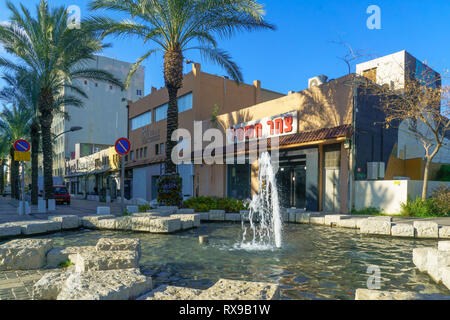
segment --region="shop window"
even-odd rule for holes
[[[251,166],[248,164],[234,164],[232,165],[228,165],[227,172],[227,196],[231,198],[240,199],[245,199],[250,198],[251,194]]]

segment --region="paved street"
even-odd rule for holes
[[[82,216],[96,214],[97,206],[109,206],[111,209],[111,213],[116,215],[120,214],[121,210],[120,203],[115,202],[113,203],[104,203],[93,201],[71,199],[71,206],[63,205],[56,205],[56,211],[45,214],[41,214],[37,213],[37,206],[32,206],[32,211],[31,215],[18,216],[17,211],[18,203],[17,201],[7,197],[0,197],[0,223],[15,221],[21,221],[37,219],[46,219],[50,215],[75,215]]]

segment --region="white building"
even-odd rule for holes
[[[109,145],[113,145],[118,138],[127,136],[128,128],[128,101],[135,101],[144,96],[144,67],[140,67],[135,74],[128,89],[124,90],[110,84],[88,80],[77,80],[77,84],[87,93],[88,99],[84,99],[84,106],[80,108],[69,106],[62,109],[69,114],[70,120],[65,120],[62,115],[55,116],[52,129],[55,136],[71,129],[71,127],[78,126],[82,127],[80,131],[66,133],[55,139],[54,150],[53,176],[64,176],[65,161],[75,159],[76,151],[82,156],[100,151]],[[124,82],[132,64],[102,56],[98,56],[87,64],[87,68],[95,68],[107,71]],[[67,89],[66,94],[77,95],[71,89]],[[76,150],[76,143],[84,147],[84,150]]]

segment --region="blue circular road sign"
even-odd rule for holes
[[[131,144],[129,140],[125,138],[121,138],[116,141],[115,148],[116,152],[121,155],[126,155],[130,152],[131,148]]]
[[[29,151],[31,147],[29,142],[25,140],[21,139],[18,139],[14,144],[14,149],[19,152],[27,152]]]

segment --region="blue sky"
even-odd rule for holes
[[[264,88],[285,93],[291,90],[297,91],[306,88],[308,78],[324,73],[330,78],[336,78],[347,73],[347,66],[337,58],[346,54],[346,48],[332,42],[341,39],[351,44],[354,49],[363,50],[376,56],[381,56],[405,49],[420,60],[425,61],[438,72],[450,68],[450,43],[449,39],[450,15],[450,1],[446,0],[425,1],[421,0],[398,1],[332,0],[260,0],[266,7],[266,19],[277,26],[277,30],[241,34],[230,40],[221,41],[221,47],[230,52],[234,59],[242,68],[245,82],[250,83],[254,80],[261,80]],[[119,40],[108,38],[113,47],[106,50],[103,55],[127,61],[134,62],[145,50],[138,39]],[[164,84],[162,74],[162,55],[157,55],[145,61],[146,73],[146,95],[150,90],[151,86],[160,87]],[[381,10],[381,30],[371,30],[367,28],[366,22],[370,15],[365,12],[370,5],[378,5]],[[202,71],[220,75],[225,73],[219,67],[203,62],[197,54],[191,52],[185,58],[202,63]],[[67,5],[74,4],[80,6],[82,17],[90,14],[86,8],[88,0],[49,0],[51,5]],[[8,20],[9,15],[3,0],[0,4],[0,21]],[[34,13],[33,5],[39,0],[23,0],[22,2]]]

